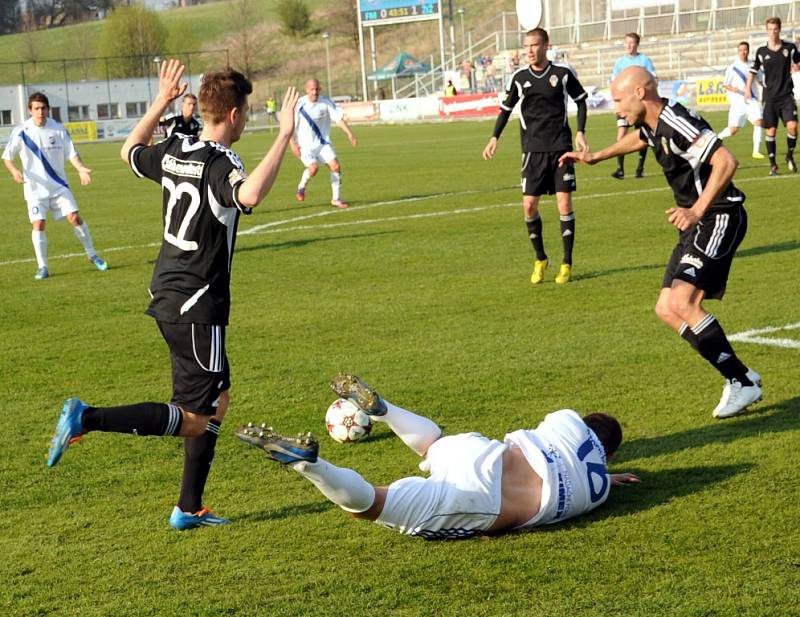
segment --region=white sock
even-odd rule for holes
[[[760,145],[762,140],[762,136],[763,130],[761,126],[753,126],[753,153],[758,153],[760,150]]]
[[[721,139],[723,139],[732,135],[732,133],[728,127],[725,128],[725,129],[720,132],[719,132],[717,136]]]
[[[339,200],[341,191],[341,173],[331,172],[330,176],[331,180],[332,200]]]
[[[90,259],[97,255],[93,245],[92,238],[88,226],[85,221],[79,226],[74,226],[73,229],[75,234],[85,249],[87,255]]]
[[[359,474],[351,469],[338,467],[318,457],[315,463],[303,461],[290,465],[293,469],[315,485],[324,496],[347,512],[357,513],[366,511],[373,505],[375,497],[375,488]]]
[[[298,189],[304,189],[307,184],[312,176],[311,175],[308,169],[306,168],[303,173],[301,177],[300,184],[298,185]]]
[[[399,407],[384,400],[388,411],[384,416],[371,416],[372,421],[386,422],[394,433],[410,448],[422,456],[426,453],[431,444],[441,436],[442,432],[439,426],[431,420]]]
[[[38,268],[48,267],[47,252],[47,239],[45,231],[32,230],[32,241],[38,266]]]

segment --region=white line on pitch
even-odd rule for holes
[[[739,342],[760,344],[779,347],[800,349],[800,340],[783,338],[774,338],[757,336],[761,334],[766,334],[783,331],[800,329],[800,322],[782,326],[753,329],[734,334],[728,337],[730,341]]]

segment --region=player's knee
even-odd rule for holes
[[[656,304],[654,308],[656,314],[660,320],[666,323],[670,323],[670,322],[675,316],[671,310],[667,299],[659,300]]]
[[[37,220],[32,222],[32,230],[37,231],[41,232],[45,230],[46,222],[45,220]]]
[[[338,161],[339,160],[333,160],[328,164],[329,168],[332,173],[339,173],[340,171],[340,165]]]
[[[691,310],[691,304],[688,298],[680,294],[673,293],[669,295],[668,304],[668,310],[672,315],[676,316],[685,321]]]
[[[74,226],[79,226],[83,224],[83,222],[78,211],[70,213],[66,216],[70,224]]]
[[[311,164],[308,168],[309,175],[313,177],[314,176],[316,175],[319,169],[319,166],[315,164]]]
[[[224,390],[226,391],[221,392],[218,398],[217,403],[216,410],[213,419],[217,420],[218,422],[222,422],[227,412],[230,402],[229,390]]]
[[[182,414],[182,420],[180,434],[185,437],[197,437],[203,434],[206,429],[210,416],[200,414],[181,408]]]

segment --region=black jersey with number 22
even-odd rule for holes
[[[150,286],[152,300],[147,313],[160,321],[175,323],[198,323],[227,325],[230,311],[230,273],[239,214],[252,211],[238,202],[238,191],[246,176],[242,163],[234,152],[220,144],[182,135],[174,135],[155,146],[136,145],[131,149],[129,161],[134,173],[140,177],[151,179],[163,188],[163,239]]]

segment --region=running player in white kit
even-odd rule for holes
[[[283,437],[267,429],[249,425],[236,430],[237,437],[265,451],[269,457],[291,467],[311,482],[331,501],[356,518],[366,519],[398,532],[427,539],[456,539],[523,529],[560,522],[588,512],[605,502],[612,486],[640,482],[633,473],[608,474],[607,461],[621,444],[622,432],[619,423],[610,415],[595,413],[582,418],[574,410],[564,409],[547,415],[536,429],[515,431],[506,435],[502,443],[474,432],[443,437],[440,428],[430,420],[389,403],[356,376],[339,374],[330,385],[340,397],[352,401],[377,421],[386,423],[407,445],[424,458],[419,467],[431,476],[403,478],[386,487],[375,487],[353,470],[334,466],[318,456],[319,444],[310,436],[297,439]]]
[[[306,168],[303,173],[296,192],[297,201],[304,201],[306,186],[309,181],[319,171],[319,163],[323,163],[329,167],[331,175],[332,206],[344,209],[349,206],[341,197],[341,168],[330,138],[330,130],[332,121],[343,130],[354,148],[358,142],[344,118],[342,110],[328,97],[320,96],[320,82],[315,79],[309,79],[305,85],[306,95],[299,99],[295,113],[295,132],[290,143],[293,154],[298,157]]]
[[[747,83],[750,67],[748,59],[750,47],[748,42],[743,41],[738,44],[737,51],[737,60],[727,67],[723,84],[730,104],[727,127],[717,134],[720,140],[735,134],[745,125],[747,119],[753,126],[753,140],[752,156],[755,160],[766,158],[760,152],[760,146],[763,130],[762,109],[756,93],[751,87],[749,102],[745,100]]]
[[[89,260],[97,270],[104,271],[108,269],[108,264],[98,256],[94,248],[89,228],[80,215],[77,204],[66,179],[65,163],[68,159],[79,173],[81,185],[88,185],[91,181],[91,170],[83,163],[65,127],[49,117],[49,100],[43,93],[35,92],[29,96],[28,107],[30,118],[12,131],[3,154],[4,163],[15,182],[22,184],[30,221],[32,225],[32,238],[37,264],[36,280],[43,280],[49,277],[47,250],[47,240],[45,232],[47,213],[51,212],[54,219],[59,220],[66,217],[83,247]],[[23,170],[19,170],[13,162],[19,155]]]

